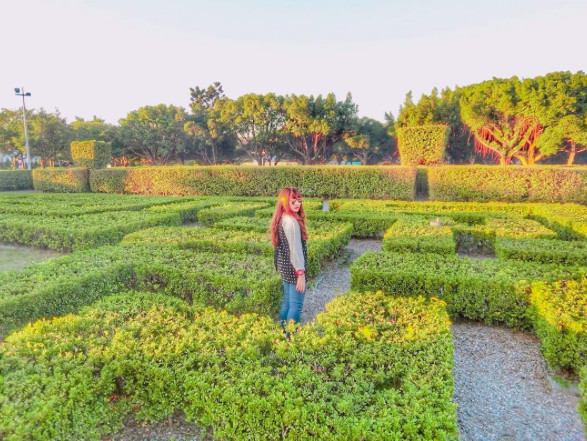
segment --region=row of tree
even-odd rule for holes
[[[57,113],[27,111],[31,155],[40,157],[42,166],[58,161],[69,161],[69,146],[72,141],[92,139],[108,142],[112,146],[114,165],[147,164],[166,164],[191,160],[204,164],[230,163],[254,160],[260,163],[275,163],[281,160],[295,160],[304,164],[318,164],[330,161],[358,160],[365,164],[391,160],[394,152],[393,120],[383,124],[373,119],[357,117],[358,108],[349,93],[343,101],[337,100],[334,94],[323,96],[288,95],[288,96],[248,94],[234,100],[224,96],[221,83],[215,83],[204,89],[197,87],[191,89],[191,111],[171,105],[145,106],[131,112],[116,125],[111,125],[96,117],[89,122],[79,118],[69,124]],[[22,158],[24,147],[21,111],[3,109],[0,115],[0,150]]]
[[[587,150],[587,77],[584,73],[556,72],[534,78],[521,80],[516,77],[508,79],[496,79],[454,89],[446,88],[439,94],[435,88],[430,95],[423,95],[417,105],[409,92],[396,121],[396,128],[438,123],[450,125],[451,131],[447,152],[453,162],[471,162],[474,153],[502,164],[508,164],[515,160],[524,165],[531,165],[543,160],[566,160],[566,164],[574,164],[577,154]]]
[[[455,89],[433,90],[415,103],[409,91],[396,121],[391,113],[386,113],[384,124],[372,118],[358,118],[358,108],[349,93],[341,102],[332,94],[324,96],[249,94],[233,99],[225,97],[221,83],[190,89],[190,109],[168,105],[145,106],[131,112],[116,125],[111,125],[96,117],[89,122],[79,118],[69,123],[56,112],[28,110],[27,118],[32,156],[41,157],[41,166],[70,162],[69,146],[72,141],[92,139],[109,143],[112,148],[114,165],[153,164],[193,161],[203,164],[231,163],[254,160],[261,164],[293,159],[304,164],[319,164],[331,161],[358,160],[367,165],[396,159],[395,131],[399,128],[443,123],[451,128],[447,150],[448,161],[453,163],[488,162],[534,164],[540,161],[573,163],[579,153],[587,150],[587,76],[583,73],[557,72],[530,79],[496,79]],[[0,113],[0,152],[11,153],[16,160],[21,160],[25,151],[21,110],[2,109]]]

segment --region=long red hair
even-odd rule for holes
[[[297,214],[291,210],[290,203],[290,199],[300,199],[302,196],[300,192],[295,188],[291,187],[286,187],[279,192],[275,210],[271,224],[271,228],[272,242],[274,247],[277,247],[278,241],[278,230],[279,224],[284,213],[294,217],[298,222],[301,232],[302,240],[307,241],[308,237],[306,226],[306,217],[302,204]]]

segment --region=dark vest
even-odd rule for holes
[[[278,244],[274,251],[274,263],[277,270],[280,274],[282,279],[286,282],[295,284],[296,282],[295,270],[291,262],[288,242],[281,222],[280,221],[278,228]],[[302,248],[304,260],[304,265],[306,272],[306,281],[308,277],[307,270],[307,247],[306,242],[302,240]]]

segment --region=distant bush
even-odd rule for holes
[[[443,158],[450,132],[450,127],[442,124],[433,124],[421,126],[405,127],[397,129],[398,145],[398,149],[400,154],[402,166],[409,166],[439,164],[443,162]]]
[[[170,195],[223,195],[246,196],[276,196],[280,189],[287,186],[296,186],[305,197],[324,197],[392,199],[413,200],[414,196],[416,169],[407,167],[385,166],[345,167],[341,166],[263,167],[215,166],[213,167],[158,167],[113,169],[92,171],[90,180],[92,192],[101,192]]]
[[[428,171],[428,179],[430,199],[437,200],[486,202],[491,201],[518,202],[532,201],[539,202],[570,202],[587,203],[587,167],[555,167],[482,166],[467,166],[453,166],[431,167]]]
[[[54,169],[37,169],[33,170],[33,177],[34,189],[46,192],[58,192],[69,193],[90,192],[89,179],[89,170],[84,168],[56,168]]]
[[[97,169],[104,168],[110,160],[111,156],[111,147],[103,141],[87,140],[89,141],[73,141],[71,144],[71,153],[75,166],[78,167],[92,169]]]
[[[31,170],[2,170],[0,173],[0,191],[17,190],[26,190],[33,189],[33,176]]]

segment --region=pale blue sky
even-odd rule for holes
[[[388,1],[374,0],[352,1],[265,0],[247,1],[225,0],[208,1],[150,0],[0,0],[0,108],[18,108],[21,102],[12,89],[21,86],[32,93],[26,106],[54,111],[57,107],[70,122],[76,115],[88,119],[96,115],[112,123],[143,105],[172,104],[189,108],[189,87],[205,87],[214,81],[221,81],[227,96],[234,98],[246,93],[315,94],[334,92],[340,100],[350,90],[361,114],[383,121],[384,111],[392,111],[396,117],[407,92],[412,89],[415,99],[433,88],[469,84],[497,77],[532,77],[560,70],[587,71],[587,0],[502,0]]]

